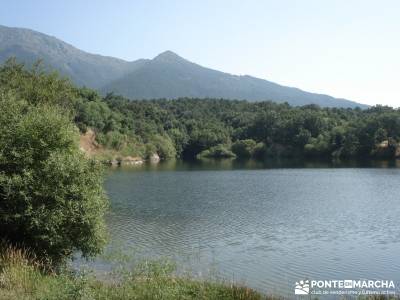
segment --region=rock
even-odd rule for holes
[[[151,155],[150,158],[150,162],[153,163],[158,163],[160,160],[160,158],[158,154],[156,153],[155,153]]]
[[[96,141],[96,136],[95,132],[91,129],[87,129],[86,133],[80,135],[79,145],[81,150],[85,153],[90,156],[97,153],[101,148],[99,144]]]
[[[382,141],[380,144],[377,145],[378,148],[387,148],[389,145],[389,141],[387,140]]]
[[[121,159],[121,165],[139,165],[143,164],[144,160],[143,162],[142,158],[138,157],[126,156]]]
[[[112,166],[119,166],[120,165],[120,161],[116,160],[117,159],[113,159],[109,161],[109,164]]]
[[[376,145],[376,146],[372,153],[377,157],[380,158],[390,159],[393,158],[400,158],[400,144],[395,141],[394,139],[390,138],[387,140],[385,140]]]
[[[400,144],[397,144],[395,152],[395,156],[396,158],[400,158]]]

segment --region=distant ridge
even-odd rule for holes
[[[3,62],[10,57],[14,56],[20,61],[29,65],[41,58],[49,68],[58,70],[60,73],[69,77],[77,84],[97,89],[110,82],[129,73],[142,64],[144,60],[129,62],[116,58],[91,54],[78,49],[54,37],[47,35],[28,29],[4,27],[0,25],[0,62]]]
[[[56,69],[63,75],[70,77],[76,84],[96,89],[104,93],[113,92],[134,99],[177,98],[182,97],[240,99],[255,101],[269,100],[282,103],[286,102],[296,106],[300,105],[315,104],[325,107],[357,107],[364,108],[368,106],[348,100],[336,98],[326,95],[306,92],[296,88],[284,86],[265,80],[246,75],[240,76],[229,74],[200,66],[185,59],[171,51],[166,51],[151,59],[141,59],[131,62],[115,58],[87,53],[72,46],[56,38],[30,29],[12,28],[0,25],[0,62],[4,62],[8,58],[14,56],[20,61],[29,65],[41,58],[49,69]]]

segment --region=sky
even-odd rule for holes
[[[400,107],[400,0],[182,0],[70,0],[66,1],[42,0],[1,0],[0,25],[30,28],[56,37],[88,52],[121,58],[129,61],[141,58],[151,58],[166,50],[171,50],[183,57],[204,66],[234,74],[247,74],[313,92],[323,93],[372,105],[379,104]]]

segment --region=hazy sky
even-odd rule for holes
[[[65,1],[43,0],[1,0],[0,25],[31,28],[57,37],[85,51],[132,60],[140,58],[151,58],[166,50],[171,50],[188,59],[202,65],[235,74],[248,74],[286,85],[298,87],[308,91],[325,93],[369,104],[385,104],[400,107],[400,0],[278,0],[274,1],[260,0],[161,0],[157,1],[143,0],[91,0],[71,0]]]

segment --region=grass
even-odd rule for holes
[[[17,300],[46,299],[46,300],[79,299],[113,300],[120,299],[148,299],[173,300],[178,299],[187,300],[196,299],[235,300],[256,300],[267,299],[267,297],[247,287],[219,282],[204,281],[193,279],[188,276],[178,277],[173,275],[174,267],[171,263],[160,261],[147,261],[137,265],[129,270],[120,270],[109,273],[107,278],[99,279],[90,272],[74,272],[67,268],[56,272],[47,269],[26,251],[6,247],[0,254],[0,299]]]
[[[28,251],[11,248],[0,248],[0,300],[110,300],[218,300],[270,300],[283,298],[263,295],[248,287],[216,281],[194,279],[189,276],[174,276],[175,266],[169,261],[144,261],[129,269],[119,267],[108,273],[106,278],[99,279],[91,272],[82,270],[78,272],[65,268],[56,272],[49,269],[43,264],[35,259]],[[398,296],[369,296],[357,298],[369,300],[399,299]]]

